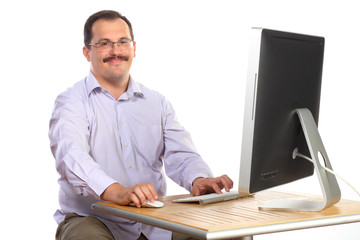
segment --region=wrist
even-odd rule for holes
[[[201,179],[205,177],[198,177],[194,179],[192,183],[192,186],[194,186],[196,181]]]
[[[116,182],[108,186],[100,196],[101,199],[105,201],[117,202],[116,201],[116,200],[118,197],[119,192],[125,187],[122,185]]]

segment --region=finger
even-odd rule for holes
[[[147,199],[151,202],[152,202],[156,199],[158,198],[157,193],[155,189],[152,184],[148,183],[147,184],[143,184],[141,187],[141,189],[146,199]]]
[[[136,207],[140,208],[142,205],[139,199],[136,194],[132,193],[130,196],[130,201],[134,203],[136,206]]]
[[[223,193],[221,192],[221,188],[219,186],[217,182],[213,182],[211,185],[214,192],[218,193],[219,194]]]
[[[141,206],[142,204],[143,206],[146,205],[146,197],[143,192],[141,188],[141,186],[137,186],[136,188],[135,186],[134,192],[139,200]]]
[[[224,175],[220,177],[220,180],[222,184],[223,188],[225,188],[225,189],[228,193],[233,186],[233,181],[226,175]]]
[[[147,184],[148,189],[150,192],[153,200],[157,200],[158,199],[158,195],[156,190],[154,186],[153,185],[149,183],[150,184]]]
[[[199,196],[200,195],[200,191],[197,186],[194,186],[192,189],[192,194],[195,196]]]

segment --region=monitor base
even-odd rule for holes
[[[280,200],[267,203],[259,207],[259,210],[272,211],[320,211],[333,205],[339,201],[341,197],[341,193],[335,176],[327,172],[322,166],[322,162],[328,168],[332,170],[330,162],[320,136],[317,126],[311,113],[308,109],[304,108],[295,110],[300,120],[301,124],[307,143],[313,164],[318,177],[319,183],[321,187],[323,195],[323,201],[292,200],[288,199]],[[321,158],[319,160],[319,154]]]

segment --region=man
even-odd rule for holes
[[[171,232],[135,222],[92,211],[91,204],[100,200],[126,205],[132,202],[138,207],[144,206],[147,199],[151,202],[166,194],[166,183],[162,168],[164,164],[167,175],[177,183],[196,195],[214,192],[220,193],[222,188],[229,192],[233,185],[231,179],[225,175],[216,178],[212,177],[210,169],[197,153],[188,134],[177,121],[171,104],[160,94],[147,88],[133,80],[129,73],[132,62],[136,54],[136,44],[131,24],[127,18],[114,11],[101,11],[90,16],[85,24],[83,53],[90,65],[90,72],[86,78],[58,96],[50,122],[49,136],[52,152],[56,160],[56,167],[60,175],[59,182],[60,187],[59,196],[60,208],[55,214],[55,218],[59,225],[56,237],[62,239],[171,239]]]

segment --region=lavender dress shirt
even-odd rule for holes
[[[116,100],[109,92],[101,87],[91,72],[86,78],[80,81],[57,97],[50,122],[49,138],[52,152],[56,161],[56,167],[60,177],[58,181],[60,186],[59,195],[60,209],[56,211],[54,217],[58,224],[63,220],[67,212],[74,212],[83,216],[94,215],[108,226],[116,239],[137,239],[141,232],[150,239],[171,239],[171,232],[143,224],[96,212],[90,209],[92,204],[100,200],[100,196],[107,187],[113,183],[117,182],[126,187],[145,182],[152,183],[160,196],[166,195],[166,185],[163,167],[170,178],[181,186],[191,191],[193,180],[199,177],[208,177],[213,175],[207,165],[198,154],[189,135],[176,119],[174,110],[170,103],[160,94],[143,86],[130,78],[127,91]]]

